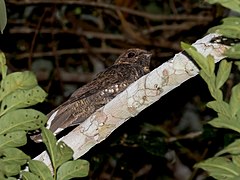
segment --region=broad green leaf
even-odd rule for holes
[[[0,171],[6,176],[15,176],[19,174],[21,169],[21,166],[19,164],[9,163],[2,161],[2,159],[0,159]]]
[[[0,179],[4,179],[5,177],[2,171],[1,170],[0,168]]]
[[[208,66],[209,66],[208,62],[207,61],[207,57],[206,59],[203,55],[198,52],[197,51],[194,47],[182,42],[181,41],[181,46],[195,61],[204,72],[209,75],[209,71],[210,71]]]
[[[73,154],[73,150],[63,142],[62,141],[58,143],[57,146],[57,157],[56,166],[58,167],[65,162],[71,159],[72,159]]]
[[[8,148],[1,151],[0,168],[3,173],[7,176],[14,176],[20,173],[21,166],[25,164],[30,157],[25,154],[20,150],[16,148]]]
[[[237,26],[239,26],[240,24],[240,18],[238,17],[231,16],[233,17],[228,17],[221,20],[222,21],[222,25]]]
[[[29,170],[36,175],[42,180],[49,180],[53,179],[52,175],[49,168],[44,163],[40,161],[34,160],[30,160],[29,163]]]
[[[52,132],[44,127],[42,129],[42,133],[43,141],[46,146],[50,157],[54,168],[55,170],[63,163],[72,158],[73,153],[72,149],[68,147],[65,143],[61,142],[60,141],[57,145],[57,141],[55,137]]]
[[[215,74],[214,75],[215,66],[215,62],[213,56],[209,55],[206,57],[206,58],[203,56],[201,56],[205,58],[205,59],[202,60],[206,60],[208,64],[208,70],[209,71],[203,70],[211,76],[214,76]]]
[[[4,0],[0,0],[0,30],[2,34],[3,32],[3,31],[7,23],[7,17],[6,8]]]
[[[59,168],[57,172],[57,179],[60,180],[66,180],[79,177],[84,177],[88,175],[89,169],[89,162],[85,160],[76,160],[74,161],[70,161],[66,162],[62,165]]]
[[[194,167],[201,168],[205,170],[209,173],[209,175],[215,178],[222,179],[235,178],[233,177],[240,176],[240,168],[231,161],[228,159],[224,157],[213,157],[215,158],[210,158],[206,160],[195,165]]]
[[[237,44],[233,46],[229,49],[227,49],[227,51],[225,53],[226,56],[230,58],[236,59],[240,59],[240,44]]]
[[[5,163],[11,164],[15,164],[24,165],[27,161],[28,160],[31,158],[28,156],[20,150],[16,148],[7,148],[1,151],[1,156],[2,156],[0,160],[1,161]]]
[[[38,176],[30,172],[23,171],[22,173],[21,171],[22,177],[22,179],[25,180],[41,180]]]
[[[225,18],[222,20],[223,24],[228,25],[233,25],[237,26],[240,25],[240,18],[238,17],[237,17],[231,16],[233,17],[229,17]]]
[[[240,70],[240,61],[237,61],[233,63],[238,67],[239,72]]]
[[[230,180],[240,180],[240,176],[236,176],[232,178],[227,179]]]
[[[235,85],[232,89],[232,93],[231,95],[229,104],[230,106],[232,117],[234,117],[236,115],[239,110],[240,112],[240,84]]]
[[[215,156],[219,156],[225,153],[228,153],[236,155],[238,154],[239,156],[240,152],[240,139],[235,140],[233,143],[230,144],[222,150],[218,152]]]
[[[30,89],[36,86],[37,86],[37,80],[35,76],[32,72],[28,71],[24,71],[26,72],[18,72],[12,73],[8,75],[1,81],[0,94],[0,101],[6,96],[11,93],[17,89]]]
[[[17,131],[9,133],[1,135],[0,136],[0,150],[4,148],[15,147],[17,147],[25,145],[27,142],[26,132],[24,131]]]
[[[1,66],[6,65],[6,58],[3,52],[0,52],[0,64]]]
[[[235,25],[236,26],[232,25],[218,25],[220,26],[216,26],[208,30],[210,31],[207,32],[212,33],[217,33],[229,38],[240,38],[240,29],[239,27]]]
[[[41,128],[42,131],[41,136],[42,134],[43,143],[46,145],[47,149],[49,155],[54,169],[56,170],[58,168],[56,167],[57,161],[57,142],[56,138],[51,131],[47,129],[44,127]]]
[[[232,64],[232,62],[227,62],[226,60],[222,60],[219,67],[216,78],[216,88],[219,88],[217,89],[221,88],[224,83],[225,83],[229,76],[231,70]]]
[[[182,42],[181,41],[181,46],[185,51],[185,49],[189,49],[192,48],[196,50],[197,49],[189,44]]]
[[[207,84],[210,91],[213,91],[214,87],[214,83],[215,79],[213,75],[213,77],[211,77],[203,71],[201,69],[199,73],[199,74]]]
[[[213,74],[210,76],[203,71],[201,70],[199,73],[200,75],[207,84],[208,86],[208,88],[213,98],[220,101],[221,100],[223,99],[223,95],[221,90],[220,89],[216,89],[215,85],[215,81],[216,77],[215,74]]]
[[[231,114],[229,104],[223,101],[212,101],[207,103],[207,107],[211,108],[212,109],[218,113],[220,113],[230,118],[231,116]]]
[[[209,77],[214,77],[214,73],[215,65],[214,58],[210,55],[209,55],[206,57],[205,57],[200,53],[192,46],[190,46],[184,43],[181,43],[182,48],[192,57],[199,66],[204,73]]]
[[[207,0],[208,3],[213,4],[218,3],[225,7],[235,11],[238,12],[240,12],[240,7],[239,9],[240,5],[240,1],[238,0]]]
[[[215,118],[208,123],[215,127],[220,128],[224,128],[233,130],[239,133],[240,133],[240,125],[239,120],[235,118],[228,119],[221,117],[217,117],[219,118]]]
[[[5,56],[3,52],[0,52],[0,70],[1,72],[0,73],[2,74],[2,78],[3,80],[6,76],[7,72],[6,60]]]
[[[42,113],[38,111],[31,109],[19,109],[14,111],[13,111],[6,114],[0,118],[0,124],[1,122],[0,131],[0,135],[3,134],[5,134],[9,132],[25,130],[34,130],[38,129],[43,126],[46,122],[47,121],[47,117]]]
[[[1,116],[5,113],[11,110],[28,107],[44,101],[44,100],[47,95],[44,90],[40,87],[38,86],[36,86],[32,88],[27,90],[24,89],[22,90],[19,89],[8,95],[2,100],[0,112],[0,116]]]
[[[224,36],[231,38],[239,38],[240,36],[240,26],[239,28],[240,22],[240,18],[238,17],[230,17],[223,19],[223,24],[218,26],[216,26],[208,30],[210,31],[207,32],[213,33],[215,32],[223,35]]]
[[[233,163],[239,167],[240,167],[240,155],[232,155],[232,159]]]
[[[221,101],[223,98],[223,94],[221,90],[219,89],[214,88],[213,92],[210,92],[213,98],[219,101]]]
[[[5,179],[3,180],[17,180],[17,179],[13,177],[9,177]]]
[[[212,85],[210,86],[212,90],[215,86],[214,87],[215,78],[215,74],[210,75],[210,74],[203,70],[200,70],[199,75],[200,73],[200,75],[203,79],[203,80],[209,85],[207,86]]]

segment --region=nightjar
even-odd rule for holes
[[[144,50],[134,48],[136,49],[129,49],[120,55],[112,66],[108,68],[103,72],[99,73],[94,80],[87,84],[76,90],[67,101],[62,104],[52,111],[47,115],[49,118],[47,127],[55,134],[57,134],[66,128],[70,126],[77,125],[85,120],[93,113],[98,109],[106,104],[110,101],[117,95],[123,91],[131,84],[138,79],[144,75],[149,72],[149,68],[151,56],[151,53]],[[41,136],[37,135],[31,137],[36,142],[41,142]]]

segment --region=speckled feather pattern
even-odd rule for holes
[[[49,129],[56,134],[60,131],[70,126],[79,124],[85,120],[93,113],[98,109],[106,104],[110,101],[117,95],[127,88],[131,84],[138,79],[147,73],[148,73],[149,69],[151,55],[152,54],[144,50],[138,49],[129,49],[119,56],[118,58],[112,66],[108,68],[103,72],[99,73],[94,80],[80,88],[75,91],[68,100],[52,111],[47,115],[51,120],[48,125]],[[37,142],[40,138],[36,136],[32,138]]]

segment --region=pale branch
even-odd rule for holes
[[[68,49],[56,50],[55,55],[59,56],[63,55],[74,54],[80,55],[78,54],[85,54],[89,53],[89,50],[85,48],[78,48],[76,49]],[[96,54],[103,53],[119,54],[123,52],[123,50],[118,48],[111,48],[105,47],[107,48],[91,48],[91,52]],[[45,52],[36,52],[31,56],[35,58],[48,57],[48,56],[50,57],[54,56],[54,52],[52,51],[49,51]],[[24,54],[17,55],[15,59],[18,60],[19,60],[30,57],[29,56],[29,53],[22,53]],[[6,54],[10,56],[12,55],[10,54]]]
[[[182,53],[178,53],[171,59],[138,80],[132,84],[124,91],[103,107],[99,109],[86,120],[67,135],[60,139],[63,141],[74,150],[74,159],[77,159],[90,150],[91,148],[105,139],[116,129],[130,118],[135,116],[143,110],[158,100],[163,96],[180,85],[184,82],[198,74],[199,70],[189,58]],[[203,56],[212,55],[217,63],[225,57],[223,54],[229,47],[224,45],[210,42],[213,38],[221,36],[217,34],[210,34],[192,44]],[[34,159],[42,161],[51,167],[49,158],[46,152],[45,151]]]

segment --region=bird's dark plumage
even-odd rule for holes
[[[129,49],[119,56],[118,58],[112,66],[108,68],[103,72],[99,73],[94,80],[75,91],[68,100],[52,111],[48,115],[49,119],[48,124],[49,129],[56,134],[66,128],[70,126],[79,124],[85,120],[93,113],[98,109],[106,104],[111,100],[117,95],[124,90],[131,84],[142,76],[149,72],[149,68],[151,55],[150,53],[144,50],[138,49]],[[39,140],[38,136],[32,137],[35,141]]]

